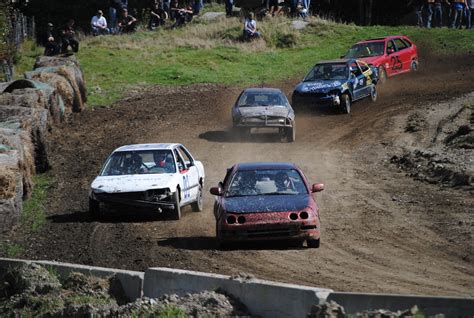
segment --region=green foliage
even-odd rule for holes
[[[267,19],[258,23],[263,39],[247,42],[241,42],[242,23],[238,18],[224,18],[213,21],[195,20],[186,27],[174,30],[162,29],[155,32],[138,32],[134,34],[115,36],[87,37],[81,43],[81,48],[78,57],[85,73],[89,97],[89,104],[93,106],[109,105],[123,97],[129,88],[138,85],[179,85],[199,83],[216,83],[232,85],[253,85],[265,82],[272,82],[291,77],[302,77],[317,60],[336,58],[344,54],[353,43],[364,39],[395,34],[403,34],[409,36],[421,49],[422,56],[427,52],[438,55],[467,54],[474,50],[474,33],[463,30],[453,30],[445,28],[427,29],[406,26],[392,27],[383,26],[361,27],[350,24],[338,24],[327,20],[315,19],[311,20],[307,28],[300,30],[292,29],[291,20],[284,18]],[[34,57],[40,50],[29,45],[24,47],[17,73],[29,70],[34,63]]]
[[[34,186],[31,198],[25,201],[23,205],[23,212],[21,216],[21,224],[26,227],[28,227],[33,233],[39,230],[45,222],[46,218],[44,205],[48,192],[50,185],[51,187],[52,179],[43,174],[38,174],[33,177]]]
[[[4,243],[2,246],[2,249],[6,256],[6,257],[10,258],[14,258],[20,255],[23,251],[24,250],[23,247],[17,244],[8,243]]]

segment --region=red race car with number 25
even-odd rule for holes
[[[355,58],[360,59],[378,68],[379,78],[379,83],[384,83],[387,78],[396,75],[412,71],[417,71],[419,63],[417,49],[416,45],[407,37],[399,35],[401,36],[391,36],[380,38],[371,39],[359,42],[350,48],[344,58]]]

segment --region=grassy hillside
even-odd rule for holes
[[[215,83],[248,85],[274,81],[290,77],[302,77],[310,66],[320,59],[330,59],[339,57],[355,42],[363,39],[393,34],[403,34],[408,36],[425,52],[442,55],[449,54],[466,54],[474,52],[474,33],[466,30],[436,29],[423,29],[412,27],[361,27],[336,23],[318,19],[311,20],[307,28],[298,31],[291,27],[291,20],[283,18],[259,22],[259,28],[263,34],[263,39],[249,43],[239,41],[241,33],[241,22],[236,18],[223,18],[211,22],[196,19],[193,23],[179,30],[161,30],[154,32],[144,31],[129,35],[90,37],[83,39],[78,57],[85,72],[89,93],[89,106],[108,105],[121,98],[128,88],[135,85],[163,84],[176,85],[199,83]],[[17,68],[18,74],[32,67],[34,56],[41,53],[41,49],[30,44],[25,46],[21,61]]]

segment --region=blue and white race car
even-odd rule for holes
[[[293,93],[292,102],[295,109],[302,104],[307,104],[312,106],[325,105],[335,107],[339,109],[344,113],[350,113],[352,103],[363,98],[370,97],[374,103],[377,98],[377,93],[376,86],[378,79],[378,72],[376,68],[360,60],[352,59],[340,59],[342,60],[322,61],[314,66],[302,82],[297,85]]]

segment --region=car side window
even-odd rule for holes
[[[182,146],[181,145],[178,149],[178,150],[181,155],[181,156],[184,160],[187,166],[188,167],[192,166],[194,163],[193,159],[188,151]]]
[[[392,53],[396,51],[394,43],[391,39],[387,44],[387,48],[386,53],[388,54]]]
[[[408,48],[412,46],[412,44],[409,40],[405,39],[400,39],[401,41],[405,43],[406,47]]]
[[[367,71],[368,69],[369,71],[369,66],[367,64],[360,62],[358,64],[360,67],[363,73]]]
[[[394,39],[396,40],[394,41],[396,46],[398,50],[399,51],[407,48],[406,42],[405,44],[400,38],[396,38],[398,39]]]
[[[186,170],[187,168],[186,164],[185,164],[184,160],[180,154],[177,149],[174,149],[174,153],[177,160],[177,165],[180,172]]]
[[[353,62],[350,66],[351,73],[355,75],[357,77],[361,75],[362,73],[357,63],[355,62]]]

